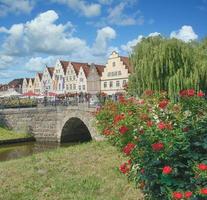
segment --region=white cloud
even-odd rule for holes
[[[133,25],[137,24],[138,25],[142,25],[144,22],[144,17],[142,16],[137,17],[137,14],[139,14],[139,11],[138,11],[135,13],[130,13],[130,15],[124,13],[125,9],[130,5],[128,4],[133,4],[131,3],[133,2],[128,0],[120,3],[113,8],[110,8],[109,10],[109,14],[107,18],[107,21],[111,24],[121,25],[124,26]]]
[[[26,67],[28,71],[34,72],[41,71],[46,67],[44,66],[50,66],[54,65],[55,62],[57,58],[54,56],[49,56],[44,58],[42,57],[34,57],[30,58],[28,62],[25,64],[25,68]]]
[[[5,55],[0,55],[0,69],[4,69],[8,67],[12,62],[14,59],[13,57]]]
[[[21,13],[25,13],[27,14],[31,12],[31,11],[34,7],[34,1],[28,0],[20,0],[16,1],[12,0],[0,0],[0,16],[4,16],[10,13],[15,13],[19,14]]]
[[[170,35],[171,38],[176,38],[184,41],[187,42],[194,40],[196,40],[198,37],[198,35],[196,34],[191,26],[183,25],[185,26],[180,27],[182,28],[177,31],[172,31]]]
[[[15,24],[9,29],[4,28],[6,27],[1,27],[0,29],[9,35],[2,46],[5,52],[10,55],[19,55],[21,56],[30,55],[33,53],[60,54],[68,54],[74,51],[78,51],[81,48],[86,46],[85,41],[78,38],[72,36],[74,29],[73,25],[69,22],[65,24],[60,24],[56,25],[55,23],[59,17],[57,13],[53,9],[41,14],[34,19],[23,24]]]
[[[96,3],[87,3],[87,1],[81,0],[50,0],[53,2],[64,4],[66,5],[72,9],[83,15],[87,17],[91,17],[100,15],[101,13],[101,5]]]
[[[106,53],[107,47],[107,41],[115,38],[116,36],[116,31],[112,28],[108,26],[98,30],[97,33],[96,39],[92,49],[93,54],[97,55],[102,54],[102,55]]]
[[[112,4],[113,0],[99,0],[99,3],[106,5],[108,5]]]
[[[137,45],[137,43],[141,42],[141,41],[144,37],[143,35],[139,35],[137,38],[127,42],[127,44],[123,45],[121,45],[121,49],[126,52],[130,53],[132,51],[133,47]],[[153,37],[161,35],[161,34],[157,32],[152,32],[154,33],[150,33],[147,37]]]

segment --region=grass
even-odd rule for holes
[[[124,158],[116,149],[106,142],[91,142],[87,143],[58,149],[42,153],[32,155],[32,156],[19,159],[2,162],[0,162],[0,199],[11,200],[91,200],[139,200],[143,199],[139,190],[130,182],[128,182],[127,177],[119,172],[118,167],[122,161],[126,161],[127,158]]]
[[[24,133],[16,133],[6,128],[2,127],[0,127],[0,140],[7,140],[11,139],[26,138],[30,136],[31,135]]]

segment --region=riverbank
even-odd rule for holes
[[[18,139],[27,138],[31,137],[31,135],[24,133],[17,133],[6,128],[2,127],[0,127],[0,141],[13,140]]]
[[[128,182],[127,177],[120,173],[118,167],[123,161],[127,160],[116,149],[106,142],[93,142],[72,146],[65,148],[61,148],[19,159],[4,162],[0,162],[0,199],[4,199],[11,200],[15,199],[22,200],[32,199],[53,200],[64,200],[62,199],[74,200],[141,200],[141,193],[132,183]]]

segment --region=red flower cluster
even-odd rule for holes
[[[155,143],[151,145],[153,150],[155,151],[159,151],[164,148],[164,144],[160,142],[156,143]]]
[[[181,98],[182,97],[187,96],[191,97],[195,95],[195,90],[193,89],[190,89],[186,90],[181,90],[180,93]]]
[[[120,134],[124,135],[129,129],[129,128],[123,125],[123,127],[122,125],[119,129]]]
[[[172,172],[172,168],[169,166],[164,166],[163,169],[162,173],[165,174],[170,174]]]
[[[190,191],[186,191],[183,195],[181,192],[174,192],[173,194],[173,198],[176,199],[180,199],[184,198],[188,199],[192,197],[191,196],[194,194]]]
[[[159,108],[164,109],[165,109],[168,104],[168,100],[166,99],[162,100],[159,104]]]
[[[159,122],[157,125],[157,126],[160,130],[164,130],[166,127],[165,123],[163,122]]]
[[[141,120],[145,121],[149,120],[149,116],[146,114],[141,114],[140,117]]]
[[[113,133],[113,131],[108,129],[105,129],[103,132],[104,135],[109,136],[107,135],[112,135]]]
[[[136,145],[133,143],[128,143],[123,149],[123,151],[127,156],[131,154],[132,150],[134,149]]]
[[[198,168],[202,171],[206,171],[207,169],[207,165],[202,163],[198,165]]]
[[[120,95],[118,99],[120,103],[121,103],[125,104],[126,102],[126,100],[124,96],[122,95]]]
[[[182,199],[183,198],[183,194],[180,192],[173,192],[173,198],[176,199]]]
[[[201,91],[200,90],[197,94],[198,97],[202,97],[206,95]]]
[[[203,195],[207,195],[207,188],[202,188],[200,191],[201,194]]]
[[[116,115],[114,118],[114,122],[115,124],[124,119],[125,117],[125,115],[123,114],[119,114],[121,115]]]
[[[147,121],[147,125],[148,127],[152,127],[154,123],[152,122],[154,121],[149,121],[151,120]]]
[[[128,173],[130,169],[129,166],[129,164],[128,163],[124,163],[120,165],[119,170],[124,174]]]

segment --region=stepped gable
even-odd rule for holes
[[[120,56],[121,61],[122,61],[128,70],[129,73],[132,73],[132,66],[131,65],[128,57]]]

